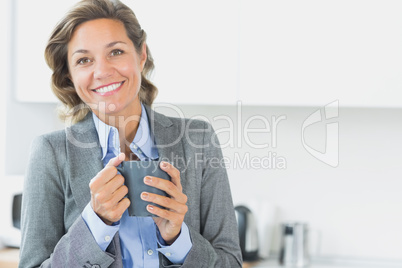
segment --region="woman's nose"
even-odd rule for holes
[[[94,74],[94,78],[97,79],[102,79],[110,77],[113,73],[113,66],[106,60],[97,60],[95,63]]]

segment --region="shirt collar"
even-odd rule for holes
[[[151,136],[150,128],[149,124],[146,110],[141,102],[141,115],[139,125],[136,133],[134,139],[130,145],[131,151],[139,156],[140,160],[145,160],[141,158],[150,158],[154,160],[158,158],[158,152],[155,145],[154,141]],[[103,122],[92,112],[95,126],[98,133],[99,142],[102,149],[102,161],[107,154],[108,150],[115,152],[116,156],[120,150],[120,145],[118,131],[115,127],[107,125]],[[138,155],[139,152],[145,155],[144,156]]]

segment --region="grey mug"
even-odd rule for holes
[[[159,205],[149,202],[145,201],[141,199],[141,193],[145,192],[157,194],[163,196],[168,196],[164,191],[148,185],[144,184],[144,177],[148,176],[158,177],[167,180],[171,180],[169,175],[164,171],[160,167],[160,161],[123,161],[120,166],[117,167],[117,169],[125,179],[125,184],[128,188],[128,197],[131,203],[128,209],[129,216],[137,216],[144,217],[151,216],[155,217],[157,216],[147,211],[146,206],[149,204],[159,207]]]

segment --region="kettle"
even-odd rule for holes
[[[297,222],[282,223],[282,233],[281,246],[279,260],[280,264],[285,266],[298,267],[305,267],[309,265],[308,239],[308,227],[307,223]]]
[[[240,242],[240,246],[244,262],[245,261],[254,261],[258,259],[258,238],[257,225],[254,216],[249,208],[244,206],[240,205],[235,207],[235,213],[238,226],[238,230]]]

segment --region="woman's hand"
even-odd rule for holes
[[[182,191],[182,186],[180,180],[180,171],[169,163],[162,161],[161,164],[161,169],[168,173],[171,177],[171,181],[165,180],[160,178],[149,176],[145,177],[144,180],[145,184],[155,187],[166,192],[171,197],[165,197],[160,195],[144,192],[140,195],[142,199],[159,205],[167,209],[163,209],[149,204],[146,208],[149,212],[158,216],[153,218],[157,226],[162,237],[168,245],[172,244],[180,234],[182,223],[186,214],[188,209],[186,204],[187,200],[187,196]]]
[[[125,210],[129,207],[130,203],[129,199],[125,197],[128,193],[128,189],[124,184],[124,179],[122,175],[118,174],[116,168],[125,158],[124,152],[112,159],[111,159],[105,167],[91,180],[89,184],[91,195],[91,206],[94,211],[102,220],[106,224],[110,225],[120,220]]]

